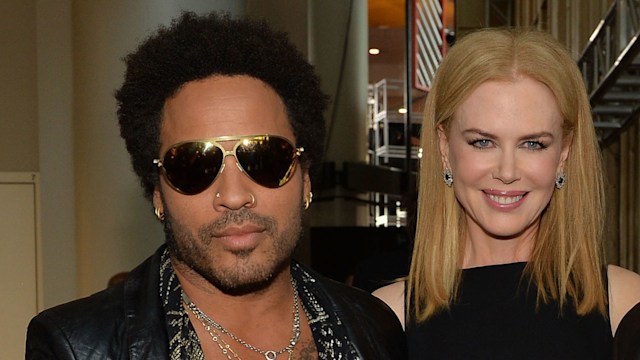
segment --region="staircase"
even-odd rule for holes
[[[615,141],[620,133],[637,120],[640,112],[640,5],[634,0],[617,0],[612,5],[591,36],[589,42],[579,58],[578,63],[583,75],[591,103],[595,126],[600,142],[605,145],[609,144]]]

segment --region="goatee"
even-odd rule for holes
[[[164,224],[165,237],[167,246],[172,258],[183,264],[221,291],[231,295],[241,295],[261,291],[270,285],[276,276],[288,268],[300,236],[302,228],[302,215],[301,211],[286,222],[286,225],[279,234],[276,221],[271,217],[259,215],[247,208],[226,211],[216,220],[200,227],[197,231],[195,236],[183,225],[176,221],[167,210],[165,205],[166,220]],[[254,249],[229,252],[236,258],[234,266],[226,266],[216,263],[216,255],[208,251],[215,247],[215,235],[230,226],[239,226],[244,224],[252,224],[264,229],[265,241],[271,241],[270,246],[267,250],[264,261],[258,262],[253,255]]]

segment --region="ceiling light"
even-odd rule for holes
[[[406,114],[407,113],[407,109],[403,108],[399,108],[398,111],[398,113],[402,114]]]
[[[376,48],[370,48],[368,52],[372,55],[376,55],[380,54],[380,49]]]

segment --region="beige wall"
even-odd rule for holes
[[[253,18],[266,20],[277,30],[286,32],[293,43],[305,56],[308,55],[308,31],[307,27],[308,19],[308,5],[309,1],[293,0],[246,0],[246,14]],[[309,0],[313,2],[318,0]]]
[[[137,180],[130,169],[128,157],[118,133],[113,92],[120,84],[124,70],[121,58],[152,30],[186,9],[200,12],[221,9],[238,14],[244,6],[244,2],[235,0],[203,1],[154,0],[126,1],[82,1],[66,0],[44,1],[7,0],[0,3],[0,22],[3,26],[1,48],[2,92],[0,107],[0,171],[39,171],[41,175],[41,228],[44,307],[49,307],[104,288],[110,276],[120,271],[129,270],[152,252],[163,240],[162,230],[153,217],[150,205],[143,199]]]
[[[73,165],[73,78],[72,55],[71,0],[57,0],[55,1],[36,1],[36,9],[35,13],[37,37],[38,129],[41,135],[39,139],[40,209],[43,288],[44,292],[43,297],[45,307],[73,299],[76,295],[75,207]]]
[[[3,0],[0,4],[0,136],[0,171],[38,171],[37,81],[36,74],[36,32],[35,1]]]

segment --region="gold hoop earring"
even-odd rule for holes
[[[155,208],[154,206],[154,213],[156,217],[157,217],[160,222],[164,222],[165,218],[165,214],[164,213],[160,208]]]
[[[304,208],[305,210],[308,209],[313,199],[313,193],[311,192],[310,191],[308,197],[305,197],[304,204]]]

